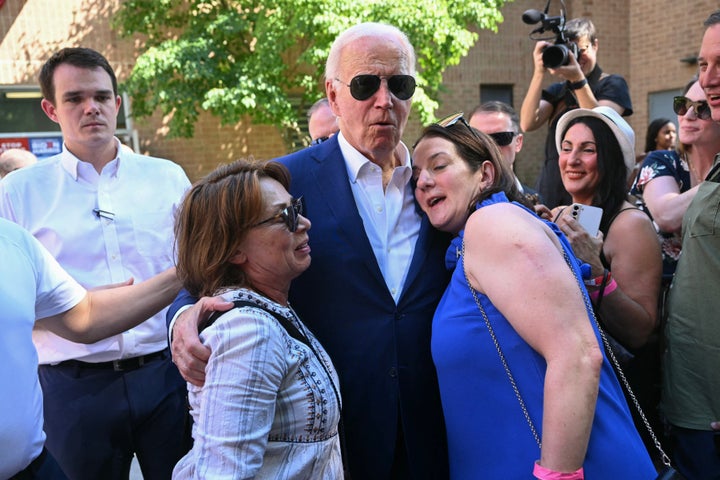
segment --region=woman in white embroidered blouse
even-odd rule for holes
[[[326,352],[288,304],[288,291],[292,280],[310,266],[310,249],[308,243],[309,220],[301,215],[301,199],[292,199],[287,191],[290,179],[285,167],[275,162],[259,163],[241,160],[221,167],[193,186],[186,196],[176,223],[179,274],[188,292],[197,296],[222,294],[226,300],[245,302],[220,316],[202,332],[201,339],[211,350],[204,387],[188,384],[193,426],[194,447],[175,467],[172,478],[293,479],[341,479],[343,475],[338,429],[340,414],[339,382],[334,368]]]

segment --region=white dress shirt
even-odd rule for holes
[[[341,132],[337,136],[346,165],[353,195],[367,235],[389,291],[397,304],[403,291],[406,278],[413,256],[420,229],[421,218],[417,211],[411,184],[412,171],[409,150],[401,143],[404,154],[403,164],[395,168],[391,180],[383,190],[383,178],[381,168],[372,162],[347,142]]]
[[[44,245],[70,275],[86,289],[125,281],[132,277],[138,283],[174,266],[173,243],[174,214],[190,184],[182,168],[170,161],[136,154],[120,149],[118,140],[118,157],[106,165],[99,174],[90,163],[81,161],[64,147],[62,153],[7,175],[0,184],[0,216],[20,224]],[[34,329],[33,336],[41,364],[53,364],[70,359],[99,362],[139,356],[159,351],[166,347],[165,308],[157,314],[133,329],[90,345],[71,342],[40,328]]]

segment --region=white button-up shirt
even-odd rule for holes
[[[419,234],[421,221],[414,202],[414,194],[411,184],[412,171],[409,150],[401,143],[404,154],[403,164],[395,168],[391,180],[383,190],[383,178],[381,168],[372,162],[349,144],[342,134],[338,133],[339,143],[346,165],[353,195],[367,235],[389,291],[397,304],[402,293]]]
[[[90,288],[127,281],[131,276],[136,283],[147,279],[174,265],[173,242],[174,214],[190,184],[182,168],[170,161],[136,154],[121,150],[118,140],[118,156],[98,173],[91,164],[80,160],[64,148],[62,153],[7,175],[0,184],[0,215],[21,225],[40,241],[69,273],[84,287]],[[76,344],[37,327],[32,334],[42,364],[51,364],[70,359],[97,362],[133,357],[162,350],[166,345],[165,309],[135,328],[91,345]]]

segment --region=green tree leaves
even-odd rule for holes
[[[262,3],[242,0],[125,0],[114,25],[126,36],[133,36],[143,42],[141,54],[123,87],[133,99],[132,114],[136,117],[148,116],[159,110],[169,118],[169,136],[191,137],[200,112],[207,111],[220,118],[223,124],[233,124],[247,116],[255,123],[277,125],[288,139],[308,107],[324,94],[324,64],[332,42],[338,34],[351,25],[366,21],[376,21],[395,25],[406,33],[416,49],[418,60],[418,87],[412,103],[424,124],[433,121],[444,70],[449,66],[458,64],[477,39],[477,29],[495,29],[502,20],[499,10],[505,0],[463,1],[439,0],[276,0]]]

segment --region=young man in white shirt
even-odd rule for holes
[[[121,99],[117,92],[117,78],[106,59],[91,48],[66,48],[53,55],[42,68],[40,81],[44,97],[41,106],[50,119],[60,124],[64,140],[62,153],[19,171],[3,180],[0,190],[0,215],[21,225],[40,241],[70,275],[86,288],[146,279],[173,266],[173,224],[175,212],[190,182],[181,168],[170,161],[138,155],[121,148],[119,140],[114,136]],[[132,458],[136,454],[146,479],[169,478],[174,464],[189,448],[189,434],[186,430],[185,384],[168,357],[163,310],[135,328],[89,345],[80,345],[61,338],[40,326],[33,331],[33,340],[38,351],[40,365],[39,374],[44,394],[46,445],[67,475],[74,479],[127,478]]]

